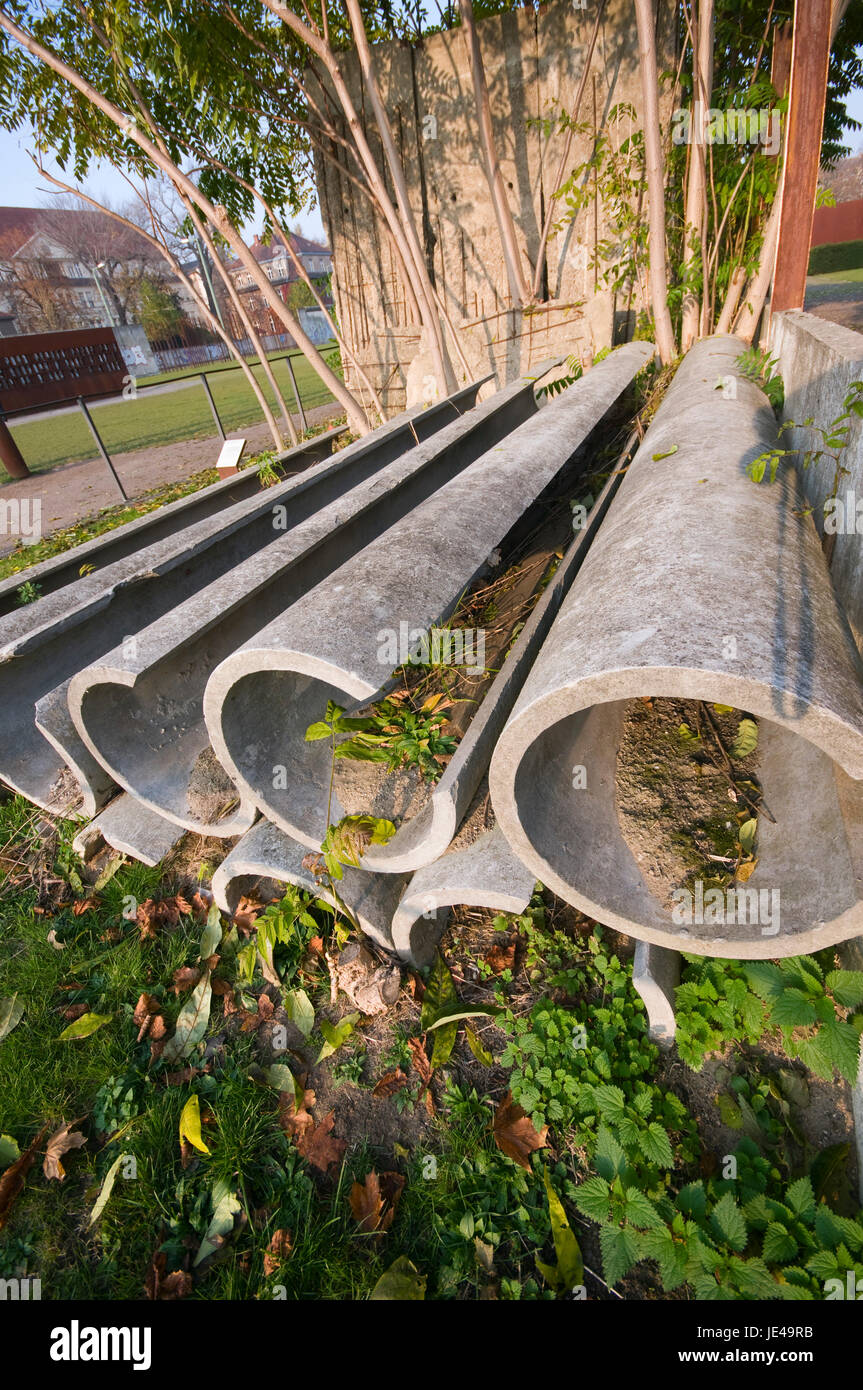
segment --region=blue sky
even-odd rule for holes
[[[51,191],[50,185],[40,177],[27,154],[27,142],[22,133],[11,133],[0,129],[0,168],[3,178],[2,199],[5,206],[41,206]],[[103,166],[84,184],[84,190],[101,200],[106,194],[111,201],[123,202],[129,199],[129,189],[120,175],[109,166]],[[316,207],[295,220],[301,233],[314,239],[323,239],[323,227],[319,211]],[[848,98],[848,111],[853,118],[863,123],[863,89],[856,89]],[[853,149],[863,148],[863,131],[851,133],[849,141]],[[50,160],[46,160],[46,167],[62,176]],[[260,229],[259,225],[246,227],[247,234]]]

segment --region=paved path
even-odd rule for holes
[[[863,334],[863,282],[856,281],[826,282],[813,284],[810,280],[807,284],[805,306],[807,311]]]
[[[21,480],[11,481],[0,486],[0,503],[15,498],[40,499],[42,504],[42,537],[91,517],[104,508],[117,505],[121,500],[114,481],[104,463],[100,459],[71,464]],[[214,434],[211,438],[186,440],[169,445],[112,456],[112,461],[130,498],[134,499],[159,486],[178,482],[216,464],[222,440]],[[273,447],[267,425],[261,423],[233,433],[235,437],[245,437],[247,441],[246,455]],[[332,402],[306,411],[309,425],[318,425],[336,417],[342,412],[338,404]],[[0,533],[0,556],[16,548],[17,538]],[[6,519],[0,510],[0,528]]]

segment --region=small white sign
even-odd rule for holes
[[[244,451],[246,442],[245,438],[238,439],[228,439],[224,441],[216,466],[220,473],[224,470],[236,470]]]

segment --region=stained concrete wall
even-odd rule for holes
[[[480,158],[476,113],[467,49],[460,29],[432,36],[416,46],[393,42],[374,48],[379,81],[408,178],[411,202],[434,279],[457,329],[474,378],[493,370],[496,387],[508,383],[548,356],[573,353],[586,362],[600,349],[629,336],[625,329],[639,295],[614,297],[590,266],[597,243],[611,234],[603,209],[592,203],[550,241],[547,301],[529,314],[512,307],[497,227]],[[534,123],[573,109],[595,18],[594,7],[558,3],[484,19],[478,26],[490,92],[495,138],[524,259],[532,275],[548,198],[554,186],[564,136],[545,133]],[[356,354],[392,409],[403,407],[406,398],[407,368],[420,352],[420,334],[408,305],[385,230],[345,171],[356,172],[343,147],[330,143],[331,158],[316,157],[320,203],[334,257],[334,292],[340,324]],[[621,126],[617,139],[640,125],[642,98],[632,0],[608,0],[579,116],[588,128],[573,141],[571,169],[589,158],[597,131],[607,130],[609,114],[620,103],[630,103],[637,115]],[[380,141],[354,59],[349,54],[341,64],[370,141],[383,169]],[[659,68],[671,68],[672,7],[668,0],[658,0]],[[412,377],[423,381],[422,357]]]
[[[783,379],[785,391],[783,419],[798,425],[784,434],[783,447],[806,451],[820,446],[820,439],[801,423],[810,418],[824,429],[844,411],[843,402],[853,382],[863,380],[863,335],[799,310],[774,315],[771,330],[771,353],[778,358],[778,370]],[[845,609],[859,648],[863,651],[863,420],[852,416],[848,445],[840,452],[840,463],[848,472],[840,477],[838,492],[839,506],[835,512],[837,526],[831,568],[834,587]],[[827,458],[801,471],[805,493],[820,535],[825,536],[825,502],[833,491],[835,468]]]

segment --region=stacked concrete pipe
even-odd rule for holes
[[[490,554],[558,478],[583,456],[591,438],[654,352],[651,346],[633,342],[614,353],[368,545],[234,651],[213,671],[205,694],[204,711],[215,755],[251,804],[301,844],[319,847],[328,825],[344,814],[336,794],[329,800],[331,756],[328,743],[306,743],[306,728],[323,717],[329,699],[347,706],[371,703],[390,685],[392,664],[381,651],[381,631],[424,631],[450,614],[462,593],[483,568]]]
[[[67,708],[67,691],[71,675],[120,643],[134,649],[135,634],[242,561],[272,545],[289,528],[336,502],[344,490],[377,473],[413,447],[418,433],[432,435],[471,401],[475,386],[425,413],[390,423],[332,458],[327,458],[337,430],[286,453],[281,460],[286,473],[300,467],[306,470],[268,489],[243,485],[244,496],[226,507],[224,503],[238,483],[217,484],[196,502],[195,497],[123,528],[115,535],[97,539],[66,556],[37,567],[27,576],[50,590],[34,603],[17,607],[0,620],[0,778],[49,812],[66,809],[71,796],[62,779],[67,769],[74,775],[87,816],[95,814],[114,792],[114,780],[77,734]],[[70,579],[86,563],[93,571]],[[276,529],[276,516],[284,516],[284,528]],[[324,459],[309,468],[309,461],[322,454]]]
[[[225,810],[213,802],[209,816],[190,802],[189,791],[202,755],[207,756],[211,745],[203,716],[204,688],[214,667],[271,620],[278,621],[313,586],[426,499],[537,410],[533,377],[523,378],[449,422],[384,466],[367,464],[368,450],[353,454],[319,507],[302,510],[293,502],[286,529],[274,530],[271,515],[269,542],[222,566],[210,583],[197,584],[178,604],[161,608],[154,621],[135,625],[133,642],[103,643],[98,660],[82,663],[66,687],[42,699],[37,706],[37,722],[71,761],[76,744],[114,780],[152,810],[186,829],[227,837],[245,832],[256,817],[255,801],[226,787]],[[261,709],[252,714],[252,729],[273,712]]]
[[[697,345],[684,358],[531,672],[493,754],[488,781],[498,822],[518,856],[545,885],[590,916],[646,943],[698,954],[750,958],[799,954],[835,944],[863,932],[863,696],[860,661],[792,470],[785,470],[774,484],[754,485],[746,466],[777,442],[776,420],[761,390],[739,370],[744,345],[733,337],[715,337]],[[618,823],[615,801],[616,757],[627,703],[643,696],[704,700],[735,707],[758,718],[762,798],[776,820],[758,816],[757,866],[744,889],[780,895],[778,924],[772,907],[777,900],[747,897],[721,926],[675,921],[672,910],[651,893]]]

